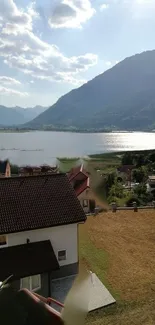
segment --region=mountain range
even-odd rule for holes
[[[110,128],[114,129],[133,130],[141,130],[153,128],[155,124],[155,50],[151,51],[147,51],[127,58],[120,62],[110,69],[106,71],[80,87],[71,91],[62,97],[53,105],[34,119],[28,125],[33,128],[44,127],[48,126],[62,128],[69,128],[95,130]]]
[[[47,107],[37,106],[30,108],[24,108],[16,106],[17,107],[8,107],[0,105],[0,125],[3,126],[10,126],[24,124],[29,121],[30,121],[45,110],[47,109]]]
[[[78,88],[71,91],[65,95],[58,99],[56,103],[49,108],[38,106],[31,108],[24,109],[19,107],[9,108],[0,106],[0,125],[12,125],[23,124],[26,128],[60,129],[97,131],[110,129],[125,130],[150,130],[155,128],[155,50],[137,54],[127,58],[120,62],[110,69],[99,75]]]

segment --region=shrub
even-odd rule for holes
[[[134,202],[136,202],[138,207],[140,204],[140,200],[137,198],[139,197],[133,196],[129,198],[126,202],[126,206],[128,207],[132,207]]]
[[[133,170],[132,175],[133,179],[138,183],[144,182],[146,180],[147,176],[147,172],[146,168],[140,167],[142,168],[135,169]]]
[[[18,174],[19,172],[19,167],[17,165],[13,164],[12,166],[11,164],[11,174]]]

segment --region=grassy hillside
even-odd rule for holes
[[[89,269],[97,274],[101,280],[114,296],[117,302],[116,305],[110,306],[92,313],[88,316],[87,323],[90,325],[144,325],[150,325],[155,323],[155,311],[154,307],[155,301],[155,264],[154,237],[152,229],[155,229],[155,225],[154,210],[146,210],[135,213],[132,211],[120,211],[114,214],[112,212],[104,213],[95,217],[88,217],[87,221],[84,225],[80,225],[80,237],[79,241],[80,249],[80,259]]]

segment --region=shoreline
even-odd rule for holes
[[[20,129],[8,128],[4,129],[0,128],[0,133],[20,133],[37,132],[63,132],[68,133],[91,134],[99,134],[103,133],[107,134],[112,133],[124,133],[122,134],[131,133],[155,133],[155,131],[153,130],[78,130],[60,129],[62,130],[56,129],[49,130],[39,129]]]

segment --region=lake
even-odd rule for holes
[[[56,160],[56,157],[81,157],[90,154],[119,151],[132,150],[155,149],[155,133],[144,133],[140,132],[126,133],[96,133],[92,134],[84,133],[54,132],[40,131],[33,131],[35,132],[15,133],[0,133],[0,159],[9,158],[11,162],[19,165],[32,164],[30,165],[50,164],[54,164]]]

